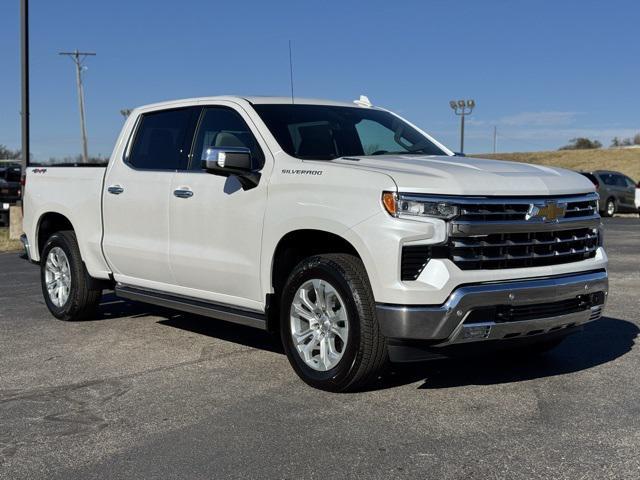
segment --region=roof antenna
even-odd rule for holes
[[[290,72],[290,76],[291,98],[291,104],[294,104],[294,93],[293,74],[293,70],[292,51],[291,40],[289,40],[289,56]]]

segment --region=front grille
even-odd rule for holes
[[[595,257],[599,242],[599,233],[597,229],[584,228],[551,232],[535,232],[494,234],[478,237],[453,237],[446,245],[430,245],[404,246],[402,250],[401,277],[403,281],[415,281],[431,258],[448,258],[462,270],[522,268],[554,265],[579,261]]]
[[[598,246],[598,229],[582,228],[578,229],[555,231],[493,234],[476,237],[457,237],[450,240],[448,257],[462,270],[516,268],[553,265],[578,261],[594,257]]]
[[[406,281],[416,280],[431,258],[447,258],[463,270],[523,268],[554,265],[580,261],[594,257],[600,242],[598,227],[600,223],[597,193],[557,197],[442,197],[443,201],[457,205],[459,213],[450,223],[447,243],[436,245],[411,245],[402,247],[401,280]]]
[[[466,198],[460,206],[460,214],[456,220],[470,222],[525,221],[531,205],[546,199],[520,199],[514,198],[504,199],[496,198],[490,199],[486,198],[475,200]],[[564,219],[587,217],[597,214],[597,196],[580,196],[578,197],[557,198],[557,204],[565,206]]]

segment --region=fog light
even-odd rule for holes
[[[491,330],[491,325],[466,325],[463,327],[462,338],[465,339],[485,339],[489,337]]]

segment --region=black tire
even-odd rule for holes
[[[50,236],[43,248],[40,264],[41,268],[41,284],[45,302],[52,315],[59,319],[67,321],[78,321],[93,318],[102,294],[102,289],[98,287],[98,282],[94,281],[89,275],[82,260],[76,237],[74,231],[59,231]],[[46,264],[50,251],[57,247],[62,249],[68,260],[71,280],[68,299],[61,307],[54,304],[48,292],[45,277]]]
[[[280,321],[281,338],[284,349],[293,368],[300,378],[308,384],[319,389],[336,392],[356,391],[365,387],[377,379],[388,359],[386,339],[380,332],[376,316],[374,298],[364,266],[359,258],[346,254],[327,254],[309,257],[298,264],[291,273],[283,289],[281,298]],[[326,371],[315,370],[308,366],[298,353],[294,345],[291,333],[290,310],[295,294],[302,285],[312,279],[319,279],[330,283],[336,290],[344,302],[349,321],[349,332],[343,355],[336,366]]]
[[[612,217],[617,211],[617,206],[614,198],[611,197],[606,200],[604,207],[604,209],[601,213],[601,217]],[[609,207],[612,206],[612,208]]]

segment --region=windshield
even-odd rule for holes
[[[414,128],[388,112],[374,109],[336,106],[281,104],[259,104],[253,106],[285,152],[292,156],[303,159],[329,160],[346,156],[398,154],[448,155]]]

